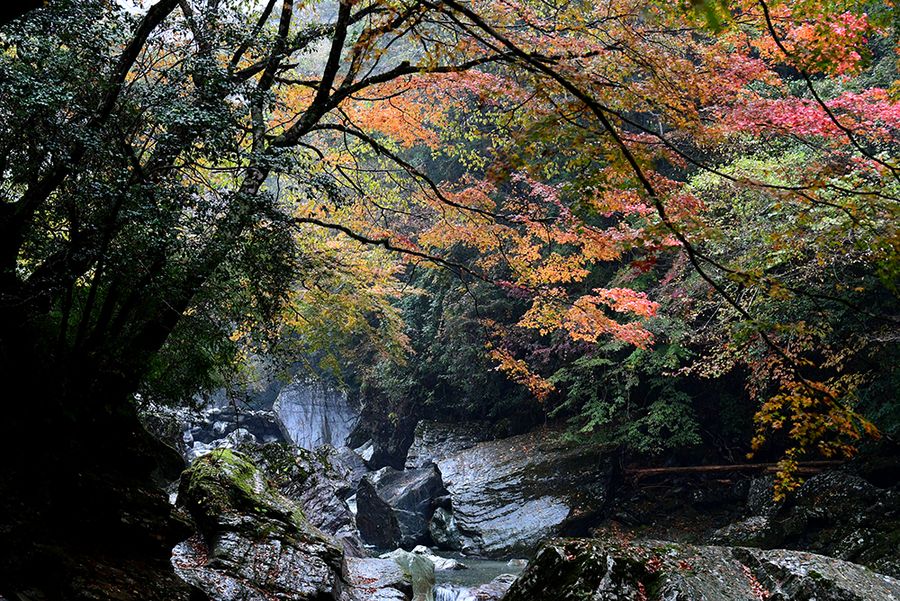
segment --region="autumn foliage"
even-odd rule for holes
[[[61,3],[39,11],[3,38],[3,200],[0,292],[15,336],[50,336],[45,362],[90,356],[102,373],[122,375],[122,391],[171,380],[177,365],[199,365],[207,372],[280,347],[336,372],[349,351],[362,372],[381,360],[404,363],[412,349],[399,306],[423,292],[411,284],[418,269],[447,270],[465,287],[489,287],[515,301],[516,311],[481,318],[483,354],[553,411],[564,405],[573,380],[550,369],[585,363],[608,374],[651,358],[655,377],[740,375],[757,419],[753,450],[784,456],[781,491],[790,490],[797,461],[811,455],[846,456],[879,428],[860,406],[860,393],[885,373],[869,363],[896,342],[900,103],[896,78],[896,35],[889,1],[846,4],[800,0],[534,2],[527,0],[367,0],[331,2],[204,3],[163,0],[132,15],[103,3]],[[659,395],[627,421],[664,431],[671,407]],[[583,433],[604,429],[610,413],[596,403],[580,407]],[[73,71],[80,43],[97,62],[91,70]],[[49,23],[81,24],[55,27],[48,38],[36,35]],[[857,330],[847,331],[848,314],[862,318]]]
[[[655,338],[647,322],[667,306],[689,322],[716,304],[718,331],[706,352],[728,356],[729,369],[748,369],[750,401],[759,404],[753,449],[762,450],[773,435],[784,440],[782,492],[794,486],[793,469],[803,456],[849,456],[861,438],[879,435],[874,424],[856,409],[856,392],[871,375],[858,371],[859,358],[878,345],[834,339],[835,332],[802,333],[807,314],[794,315],[788,306],[819,298],[815,313],[827,315],[829,302],[856,303],[845,292],[876,293],[896,275],[897,169],[898,106],[888,80],[871,84],[872,38],[894,39],[888,23],[877,15],[806,3],[729,2],[714,23],[692,11],[662,3],[633,1],[547,7],[507,2],[447,3],[445,8],[483,36],[482,42],[457,46],[459,63],[501,54],[504,60],[446,77],[427,76],[429,95],[422,97],[421,76],[410,78],[406,91],[419,108],[398,110],[393,120],[376,119],[378,132],[402,147],[425,146],[468,167],[458,178],[438,174],[439,186],[414,190],[403,206],[416,207],[414,219],[395,215],[377,234],[391,236],[398,246],[442,258],[469,248],[478,257],[457,268],[473,277],[493,282],[530,305],[516,324],[485,323],[492,335],[488,350],[501,369],[542,399],[553,398],[554,384],[503,340],[515,328],[546,338],[561,334],[589,346],[611,338],[639,349],[652,348]],[[729,197],[768,202],[778,231],[734,231],[721,219]],[[742,169],[734,162],[767,146],[802,154],[789,164],[768,163]],[[816,276],[839,256],[855,256],[857,283]],[[657,296],[699,276],[694,306]],[[657,282],[635,291],[626,284],[642,273],[656,274]],[[610,264],[625,266],[599,287],[597,273]],[[419,132],[403,120],[417,114],[433,133]],[[748,256],[740,237],[765,236]],[[675,254],[687,259],[668,272],[657,268]],[[746,214],[745,228],[761,226]]]

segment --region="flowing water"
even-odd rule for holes
[[[452,585],[436,585],[434,591],[434,601],[477,601],[476,598],[469,588],[459,587]]]
[[[488,583],[501,574],[511,574],[518,575],[522,570],[522,566],[510,566],[506,561],[474,558],[442,553],[441,556],[457,559],[466,565],[469,569],[461,570],[440,570],[435,573],[436,583],[434,591],[435,601],[475,601],[475,597],[471,590],[481,585]]]

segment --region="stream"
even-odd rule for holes
[[[475,601],[476,597],[471,590],[490,582],[502,574],[518,575],[523,570],[522,566],[510,565],[504,560],[483,559],[463,556],[459,554],[445,553],[437,553],[442,557],[457,559],[466,565],[469,569],[459,570],[439,570],[435,572],[436,582],[434,592],[435,601]]]

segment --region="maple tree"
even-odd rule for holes
[[[761,447],[772,431],[788,432],[783,483],[791,487],[791,466],[805,453],[848,454],[855,439],[876,429],[854,406],[854,394],[866,379],[856,360],[875,343],[860,346],[808,325],[812,312],[876,295],[887,314],[896,296],[898,104],[893,80],[872,83],[872,61],[891,66],[894,35],[886,3],[855,8],[809,2],[701,2],[692,7],[651,0],[539,3],[525,0],[313,2],[271,1],[260,4],[161,0],[132,12],[106,3],[58,1],[5,28],[3,36],[3,202],[0,206],[0,292],[4,354],[9,372],[33,373],[51,364],[62,389],[93,400],[125,397],[138,389],[177,398],[193,386],[221,383],[214,371],[288,338],[325,367],[364,337],[367,357],[402,357],[409,347],[397,307],[407,272],[419,265],[450,270],[466,282],[493,285],[524,304],[514,321],[484,320],[493,360],[545,401],[556,393],[555,381],[510,341],[525,338],[567,340],[585,357],[608,341],[652,353],[662,312],[679,310],[686,323],[710,315],[720,327],[708,336],[695,372],[743,365],[751,371]],[[781,223],[756,240],[747,223],[762,225],[760,210]],[[690,287],[695,303],[664,294]],[[841,279],[821,276],[841,257]],[[762,160],[775,147],[791,161]],[[819,303],[804,314],[790,312],[810,299]]]
[[[445,418],[490,419],[497,434],[517,432],[551,418],[569,418],[575,434],[652,456],[699,446],[735,462],[747,451],[780,460],[779,495],[797,486],[798,462],[812,456],[847,457],[869,438],[900,433],[897,319],[900,175],[896,9],[892,0],[600,0],[53,0],[21,3],[0,18],[0,375],[11,385],[0,424],[0,500],[11,528],[0,529],[0,579],[14,590],[62,598],[44,586],[83,586],[62,572],[96,564],[77,555],[87,546],[114,560],[110,574],[147,553],[168,567],[175,519],[158,532],[142,516],[167,516],[172,507],[150,486],[167,457],[139,426],[136,405],[148,401],[187,403],[196,393],[254,377],[249,367],[261,356],[297,360],[367,394],[398,447],[416,419],[441,411]],[[78,541],[73,562],[54,554]]]
[[[843,315],[834,305],[861,306],[845,293],[874,294],[885,313],[896,299],[896,103],[889,88],[865,83],[864,63],[870,59],[869,36],[892,39],[882,6],[869,14],[821,4],[745,2],[719,8],[712,32],[681,9],[650,2],[603,3],[593,12],[568,4],[551,8],[511,2],[478,4],[446,2],[462,24],[481,34],[484,47],[505,51],[526,73],[494,70],[507,84],[500,95],[484,87],[472,101],[483,115],[494,113],[500,117],[490,122],[494,160],[474,183],[469,176],[443,192],[478,213],[446,216],[415,239],[432,253],[463,244],[480,253],[475,263],[486,274],[502,266],[498,283],[533,301],[517,325],[545,335],[561,330],[574,340],[593,343],[606,335],[643,349],[653,342],[644,322],[659,310],[656,302],[623,286],[584,289],[597,265],[629,259],[638,271],[654,266],[660,255],[679,251],[727,313],[721,345],[733,366],[743,363],[750,371],[749,393],[761,404],[754,447],[760,449],[771,433],[787,432],[787,449],[780,474],[780,495],[796,485],[793,469],[804,454],[850,455],[861,436],[878,436],[874,425],[856,409],[858,388],[880,371],[859,367],[860,359],[884,349],[874,336],[861,343],[835,336],[833,325],[810,329],[808,318]],[[754,248],[762,257],[737,256],[710,204],[718,190],[698,185],[698,176],[725,183],[732,195],[754,194],[775,207],[768,217],[790,221]],[[492,344],[491,354],[511,376],[546,398],[554,386],[506,348]],[[787,144],[796,145],[801,160],[736,169],[729,164],[737,154]],[[860,271],[842,271],[843,282],[821,275],[823,267],[854,264]],[[822,95],[820,78],[852,89]],[[786,252],[784,240],[814,248],[812,262],[807,252]],[[817,302],[805,315],[795,310],[811,299]],[[736,227],[747,228],[749,214],[744,214]],[[758,295],[772,300],[768,307],[754,300]],[[894,61],[889,44],[885,64]],[[622,322],[630,313],[640,319]]]

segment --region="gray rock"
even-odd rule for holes
[[[399,545],[403,538],[398,519],[389,502],[380,496],[374,484],[367,478],[361,481],[355,498],[356,508],[356,520],[357,528],[363,541],[368,544],[383,548]]]
[[[712,533],[708,542],[715,544],[737,544],[765,548],[770,548],[781,543],[783,539],[780,535],[778,525],[773,522],[771,517],[756,515],[731,524]]]
[[[300,600],[316,600],[339,589],[337,572],[317,553],[283,541],[276,537],[268,537],[262,540],[253,540],[236,532],[223,532],[210,548],[199,536],[179,544],[173,551],[173,565],[181,578],[200,589],[216,601],[269,601],[275,593],[281,599]]]
[[[506,439],[480,443],[439,462],[438,467],[452,503],[452,513],[459,539],[445,546],[475,555],[498,556],[530,551],[544,538],[562,533],[578,521],[589,519],[601,511],[606,501],[611,471],[599,448],[563,442],[556,432],[539,431]]]
[[[748,568],[764,590],[769,592],[767,598],[773,601],[801,600],[830,601],[868,601],[872,600],[895,601],[900,600],[900,580],[878,574],[858,565],[810,553],[784,550],[763,550],[748,548],[734,548],[731,555]]]
[[[362,556],[362,543],[356,525],[356,517],[342,497],[349,484],[347,472],[329,447],[321,447],[316,454],[301,454],[301,462],[305,462],[309,473],[305,487],[294,497],[300,504],[311,523],[320,529],[334,537],[342,543],[347,554],[355,556]]]
[[[900,600],[900,581],[874,573],[858,565],[809,553],[774,550],[684,545],[654,541],[631,543],[593,539],[548,540],[506,594],[503,601],[544,601],[550,599],[566,599],[574,601],[636,601],[654,594],[653,598],[670,600],[683,599],[694,601],[740,601],[769,599],[775,601],[829,601]]]
[[[272,487],[258,468],[242,455],[226,449],[220,449],[200,458],[183,474],[177,502],[190,513],[200,530],[199,534],[178,545],[173,552],[172,562],[178,576],[218,601],[262,601],[274,598],[290,601],[305,601],[336,597],[341,589],[342,549],[336,541],[311,525],[297,505]]]
[[[349,487],[350,469],[343,464],[337,451],[329,446],[322,446],[314,452],[284,444],[259,445],[241,447],[267,475],[280,492],[298,504],[312,525],[341,542],[346,553],[351,556],[363,556],[362,544],[357,531],[354,516],[343,496]]]
[[[361,445],[361,446],[351,449],[356,453],[362,458],[364,462],[369,462],[373,457],[375,450],[374,443],[370,440],[368,440]]]
[[[501,574],[488,583],[475,588],[473,592],[476,601],[499,601],[511,587],[517,578],[517,576],[512,574]]]
[[[322,445],[337,447],[345,446],[346,440],[359,418],[359,413],[348,401],[346,393],[332,389],[321,383],[315,382],[293,382],[281,390],[274,404],[273,408],[289,440],[300,447],[313,450]]]
[[[422,469],[400,471],[387,467],[368,475],[360,481],[356,497],[357,509],[356,523],[363,540],[367,543],[380,547],[404,547],[409,548],[418,544],[428,543],[430,538],[428,524],[433,512],[433,500],[444,492],[440,476],[433,465]]]
[[[444,423],[426,420],[422,420],[416,425],[414,440],[408,451],[405,468],[410,469],[420,468],[447,458],[459,452],[472,447],[478,443],[490,440],[493,429],[486,424],[477,422]]]
[[[348,558],[345,563],[345,578],[349,586],[346,597],[350,599],[361,601],[408,601],[413,594],[411,579],[400,567],[396,562],[390,559],[366,558]]]
[[[752,479],[749,485],[747,500],[746,505],[750,516],[772,516],[776,514],[781,507],[781,503],[775,500],[774,495],[775,478],[773,474]]]
[[[227,402],[224,398],[200,410],[193,410],[182,407],[168,407],[151,403],[141,409],[141,420],[151,433],[174,447],[189,462],[217,448],[236,448],[243,442],[250,440],[260,443],[283,442],[287,440],[273,411],[266,409],[253,409]]]
[[[462,536],[456,525],[455,519],[451,511],[442,507],[438,507],[435,511],[429,524],[429,530],[433,543],[439,548],[453,550],[459,550],[461,547]]]
[[[712,537],[712,543],[807,550],[858,563],[890,576],[900,577],[900,491],[879,488],[862,478],[849,472],[834,470],[815,475],[806,481],[798,490],[792,499],[782,504],[775,504],[771,499],[770,479],[761,479],[753,482],[747,508],[755,515],[716,531]]]
[[[347,447],[340,447],[335,450],[336,458],[345,474],[346,484],[337,491],[340,497],[347,499],[356,494],[359,482],[364,477],[371,472],[367,466],[363,457],[353,450]]]
[[[341,597],[341,601],[409,601],[411,597],[391,588],[386,588],[382,589],[369,589],[349,590]]]
[[[242,429],[250,433],[261,443],[280,441],[285,440],[276,417],[272,410],[262,409],[250,409],[245,407],[229,404],[206,407],[198,413],[187,414],[184,425],[192,440],[209,444],[221,439],[238,429]]]
[[[488,583],[475,587],[468,587],[445,583],[437,585],[435,589],[435,601],[500,601],[516,579],[514,574],[501,574]]]
[[[444,570],[457,570],[468,569],[466,565],[456,559],[437,556],[427,547],[423,545],[418,545],[410,551],[415,554],[424,556],[434,565],[434,569],[439,571]],[[407,551],[400,549],[379,555],[380,558],[390,559],[394,560],[398,557],[405,555]]]
[[[245,428],[238,428],[233,430],[222,438],[206,443],[199,441],[193,441],[192,446],[185,451],[185,456],[189,463],[207,454],[216,449],[229,449],[234,450],[239,448],[244,445],[254,444],[258,443],[256,437]]]
[[[471,588],[459,585],[448,583],[441,583],[436,585],[434,591],[435,601],[474,601],[475,598]]]

